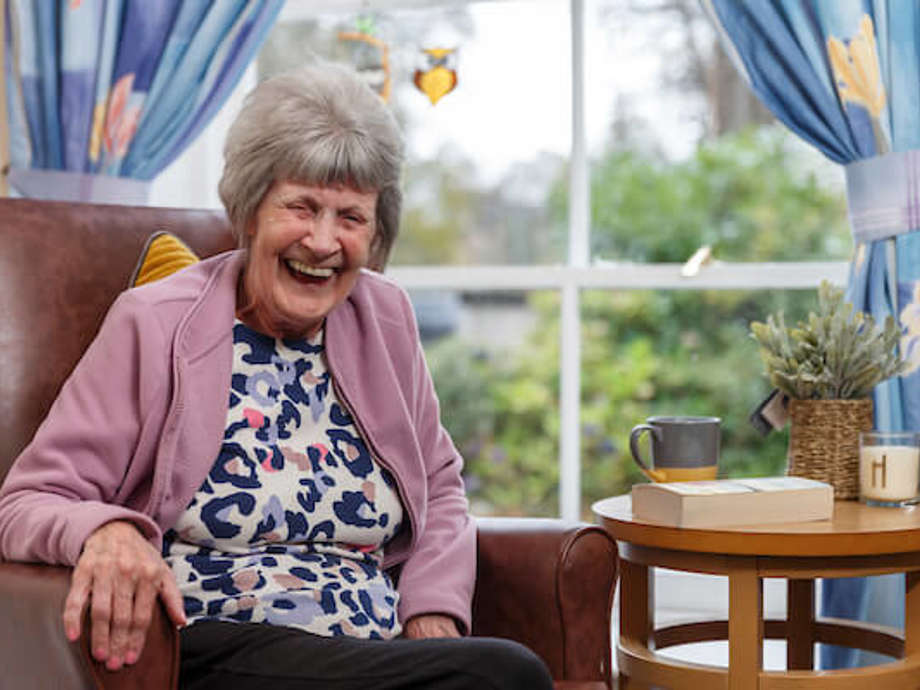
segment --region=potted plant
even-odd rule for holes
[[[790,436],[788,454],[787,474],[826,481],[834,486],[836,499],[858,498],[858,432],[871,430],[873,426],[872,389],[881,382],[901,372],[904,366],[897,347],[902,332],[890,315],[880,329],[872,317],[856,310],[843,299],[843,291],[823,281],[818,290],[819,308],[794,327],[787,326],[782,313],[768,316],[766,323],[754,322],[750,326],[753,338],[757,340],[770,382],[789,398]]]

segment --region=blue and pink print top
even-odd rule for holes
[[[323,636],[346,635],[363,638],[392,638],[401,632],[397,611],[398,595],[388,575],[381,568],[384,545],[396,534],[404,516],[393,476],[375,461],[345,406],[337,399],[324,359],[322,333],[311,340],[278,340],[260,334],[237,320],[234,326],[234,360],[227,423],[221,450],[210,472],[174,528],[165,534],[163,553],[177,579],[189,621],[211,618],[292,626]]]

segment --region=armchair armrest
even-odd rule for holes
[[[178,634],[169,622],[162,605],[156,607],[144,649],[137,663],[113,673],[91,658],[89,650],[89,621],[86,617],[80,642],[72,643],[65,637],[62,620],[63,604],[69,589],[71,569],[66,567],[4,562],[0,564],[0,626],[3,630],[3,642],[0,646],[0,667],[13,687],[53,687],[62,690],[118,690],[131,688],[141,690],[168,690],[176,688],[178,676]]]
[[[476,587],[473,604],[473,635],[509,638],[525,644],[546,662],[558,687],[603,687],[611,685],[611,614],[617,574],[617,552],[615,542],[599,527],[559,520],[520,518],[479,518],[478,523],[478,553]]]

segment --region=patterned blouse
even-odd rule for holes
[[[404,514],[392,475],[374,460],[345,406],[337,398],[324,359],[323,332],[311,340],[277,340],[256,332],[237,320],[234,326],[234,358],[227,423],[221,450],[210,472],[174,528],[165,534],[163,553],[177,579],[189,621],[208,618],[286,625],[324,636],[345,635],[364,638],[392,638],[402,631],[396,615],[398,596],[388,575],[381,570],[384,545],[398,532]]]

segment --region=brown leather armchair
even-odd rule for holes
[[[109,305],[126,284],[147,236],[164,228],[180,236],[203,257],[232,247],[223,213],[0,199],[0,442],[0,481],[45,415],[60,386],[96,332]],[[610,615],[617,572],[616,546],[601,528],[551,519],[479,519],[477,584],[474,601],[473,634],[507,637],[527,644],[546,661],[561,690],[610,688]],[[0,563],[0,685],[4,688],[122,688],[163,690],[177,687],[178,637],[159,610],[141,658],[134,666],[112,673],[91,659],[84,634],[79,644],[66,641],[60,615],[69,583],[69,568],[31,564]]]

